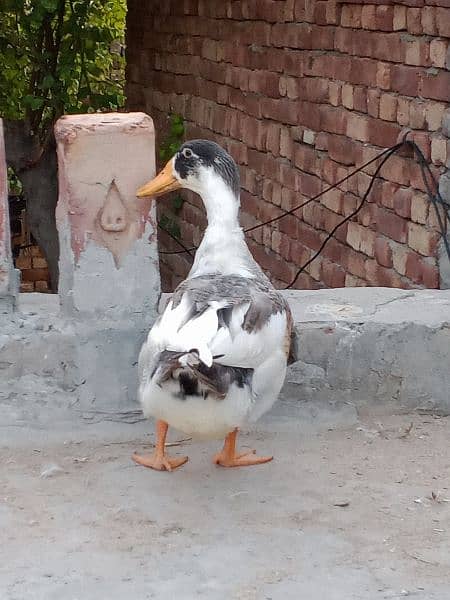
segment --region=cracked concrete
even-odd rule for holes
[[[293,386],[301,386],[300,393],[307,400],[319,399],[353,403],[361,409],[365,406],[390,405],[396,409],[418,409],[446,414],[450,413],[450,292],[435,290],[406,291],[386,288],[348,288],[309,292],[286,292],[293,312],[296,333],[295,354],[297,361],[288,374],[287,386],[293,392]]]
[[[447,534],[450,529],[450,494],[448,487],[450,420],[422,413],[449,413],[450,292],[357,289],[286,292],[293,310],[296,331],[295,354],[280,401],[252,432],[242,432],[240,446],[275,455],[275,462],[251,469],[221,469],[210,464],[218,443],[179,442],[179,433],[171,431],[172,453],[189,454],[190,462],[176,473],[156,473],[132,464],[131,452],[148,447],[152,424],[144,421],[135,401],[135,360],[121,360],[121,347],[128,344],[124,356],[136,356],[151,319],[124,322],[115,337],[107,333],[110,323],[76,322],[61,316],[55,295],[22,294],[16,314],[0,316],[0,429],[0,526],[4,543],[0,545],[0,598],[7,600],[99,600],[193,598],[244,600],[274,599],[381,600],[409,596],[422,600],[450,600],[450,587]],[[123,398],[118,403],[110,393],[117,386]]]
[[[294,352],[296,361],[289,369],[285,389],[290,396],[311,402],[349,403],[360,409],[390,406],[394,410],[419,410],[450,414],[450,291],[419,290],[414,292],[383,288],[347,288],[330,290],[285,292],[293,312],[296,334]],[[152,314],[130,316],[121,322],[87,320],[80,322],[60,316],[57,296],[22,293],[19,300],[19,311],[12,315],[3,315],[0,332],[0,398],[4,422],[26,421],[28,413],[43,422],[50,422],[56,411],[73,410],[95,421],[96,415],[121,415],[124,420],[136,419],[136,363],[140,346],[153,320]],[[40,394],[38,401],[32,391],[33,386],[49,392]]]
[[[3,542],[0,546],[0,597],[4,600],[100,600],[194,598],[242,600],[380,600],[409,597],[419,600],[449,600],[450,594],[448,543],[450,508],[448,483],[450,419],[386,414],[358,416],[356,409],[344,404],[337,407],[323,402],[307,403],[297,397],[280,401],[252,432],[240,435],[240,446],[275,455],[274,462],[259,467],[227,470],[210,464],[219,443],[178,442],[182,436],[171,431],[171,454],[188,454],[191,460],[175,473],[158,473],[135,465],[130,458],[132,451],[150,447],[152,424],[99,423],[88,425],[70,421],[43,428],[36,425],[2,427],[0,442],[0,522]]]

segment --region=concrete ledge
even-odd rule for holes
[[[394,409],[415,409],[450,414],[450,291],[430,290],[407,291],[389,288],[344,288],[315,291],[291,291],[285,292],[292,308],[296,332],[294,352],[296,362],[290,367],[284,393],[298,395],[299,400],[340,402],[344,401],[363,409],[366,405],[373,409],[379,404],[391,403]]]
[[[328,404],[349,403],[360,411],[390,405],[393,411],[416,409],[450,415],[450,291],[428,290],[408,291],[384,288],[346,288],[314,291],[284,291],[292,308],[295,323],[294,362],[289,369],[283,395],[292,401]],[[5,417],[8,413],[22,422],[41,415],[48,409],[48,420],[54,408],[77,409],[83,414],[116,415],[118,420],[134,420],[138,412],[135,396],[137,379],[136,366],[140,346],[151,324],[151,317],[144,322],[143,314],[122,322],[78,322],[60,317],[58,296],[41,294],[20,294],[18,313],[0,316],[0,403]],[[168,299],[165,293],[161,299],[160,308]]]
[[[129,315],[121,320],[101,319],[72,319],[61,315],[58,295],[30,293],[19,295],[18,310],[11,315],[0,315],[0,405],[2,409],[2,424],[31,421],[38,423],[48,422],[70,411],[85,415],[130,414],[132,419],[138,408],[136,401],[137,380],[136,365],[140,348],[154,319],[154,313]]]

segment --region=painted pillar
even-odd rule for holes
[[[2,119],[0,119],[0,314],[10,312],[14,307],[18,291],[19,277],[19,273],[14,269],[12,260],[11,247],[9,217],[8,188],[7,179],[7,171]]]
[[[75,336],[74,363],[78,371],[77,404],[82,411],[102,414],[136,410],[137,364],[139,350],[156,316],[160,292],[155,209],[153,201],[136,198],[136,190],[155,174],[155,140],[153,123],[150,117],[142,113],[97,113],[65,116],[58,120],[55,127],[58,154],[59,192],[56,216],[60,247],[60,272],[59,291],[62,314],[72,325]]]
[[[63,313],[69,316],[119,318],[124,315],[155,311],[160,291],[155,210],[151,200],[136,199],[135,190],[155,174],[155,137],[152,119],[143,113],[97,113],[65,116],[56,122],[55,133],[57,142],[59,177],[59,197],[56,214],[60,245],[60,274],[59,291]]]

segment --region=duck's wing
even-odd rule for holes
[[[201,361],[210,368],[213,362],[234,367],[255,368],[261,364],[275,351],[289,352],[291,328],[292,322],[288,305],[282,296],[264,279],[249,279],[237,276],[208,275],[187,279],[178,287],[160,319],[155,324],[149,335],[148,344],[152,349],[153,354],[167,350],[186,353],[192,350],[196,350]]]

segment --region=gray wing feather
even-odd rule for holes
[[[178,305],[186,293],[192,306],[192,310],[189,318],[196,316],[208,308],[212,301],[226,302],[226,307],[218,311],[219,324],[226,326],[231,317],[232,309],[243,304],[250,304],[241,327],[248,333],[255,332],[263,328],[273,314],[289,310],[287,303],[281,294],[275,290],[267,280],[258,278],[252,279],[236,276],[212,274],[190,278],[182,282],[175,291],[172,298],[174,308]]]

